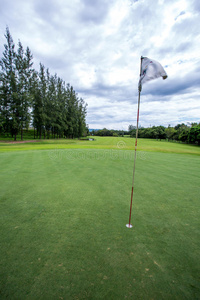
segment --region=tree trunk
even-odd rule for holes
[[[21,128],[21,140],[23,140],[23,128]]]

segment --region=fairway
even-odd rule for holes
[[[30,144],[1,144],[0,163],[1,163],[0,176],[1,183],[0,190],[0,299],[155,299],[200,299],[199,278],[200,264],[199,260],[200,240],[199,218],[200,174],[200,148],[194,146],[146,140],[139,141],[136,169],[132,221],[133,229],[125,228],[128,222],[133,168],[133,139],[123,138],[95,138],[95,142],[85,141],[48,141]]]
[[[40,140],[35,140],[34,144],[27,141],[24,143],[19,142],[15,143],[12,141],[6,143],[1,141],[0,142],[0,152],[32,150],[42,150],[69,149],[92,149],[96,150],[100,149],[111,150],[134,150],[135,139],[128,137],[94,137],[94,141],[90,141],[85,139],[60,139]],[[138,150],[147,152],[148,151],[167,153],[191,154],[200,155],[200,147],[195,145],[191,145],[174,142],[167,142],[164,140],[160,141],[151,139],[138,139]]]

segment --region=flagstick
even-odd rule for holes
[[[131,228],[133,227],[131,223],[132,204],[133,200],[134,181],[135,177],[135,171],[136,159],[137,145],[138,133],[139,117],[140,101],[140,95],[141,91],[139,88],[138,98],[138,102],[137,119],[137,127],[136,132],[135,149],[134,159],[133,176],[132,186],[131,197],[130,210],[129,219],[129,223],[125,225],[127,226],[125,227]],[[140,75],[141,77],[142,61],[142,56],[141,58]]]

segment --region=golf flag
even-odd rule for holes
[[[142,57],[141,60],[141,71],[140,78],[138,86],[139,91],[141,92],[142,88],[142,84],[148,81],[159,77],[163,77],[163,79],[167,79],[167,75],[164,69],[160,63],[154,60],[152,60],[146,57]]]
[[[140,96],[142,88],[142,84],[148,81],[159,77],[163,77],[164,80],[168,77],[164,69],[160,63],[154,60],[152,60],[146,57],[141,57],[140,74],[140,78],[138,86],[138,91],[139,89],[138,96],[138,100],[137,119],[137,127],[136,131],[135,148],[134,164],[133,169],[133,177],[132,184],[131,199],[130,208],[129,219],[129,223],[125,225],[128,228],[132,228],[133,226],[131,223],[132,205],[133,201],[134,181],[135,176],[136,156],[137,146],[138,132],[139,116],[140,100]]]

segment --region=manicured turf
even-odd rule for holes
[[[94,137],[94,141],[73,139],[63,139],[37,140],[33,143],[18,143],[16,144],[11,141],[5,143],[0,141],[0,152],[32,150],[60,149],[102,149],[125,150],[133,150],[135,145],[135,139],[128,137]],[[194,154],[200,155],[200,148],[199,146],[183,144],[176,142],[169,142],[150,139],[139,139],[138,146],[138,150],[147,151],[161,152],[168,153],[173,153]]]
[[[177,153],[152,152],[144,150],[138,152],[136,171],[132,222],[133,230],[125,227],[128,222],[133,166],[133,151],[126,150],[122,147],[106,149],[59,149],[61,144],[54,144],[54,149],[46,150],[31,150],[34,145],[25,145],[30,151],[21,151],[1,152],[0,157],[1,168],[0,173],[0,239],[1,243],[0,278],[0,299],[200,299],[199,280],[199,230],[200,160],[198,155],[178,154],[181,145],[177,144]]]

